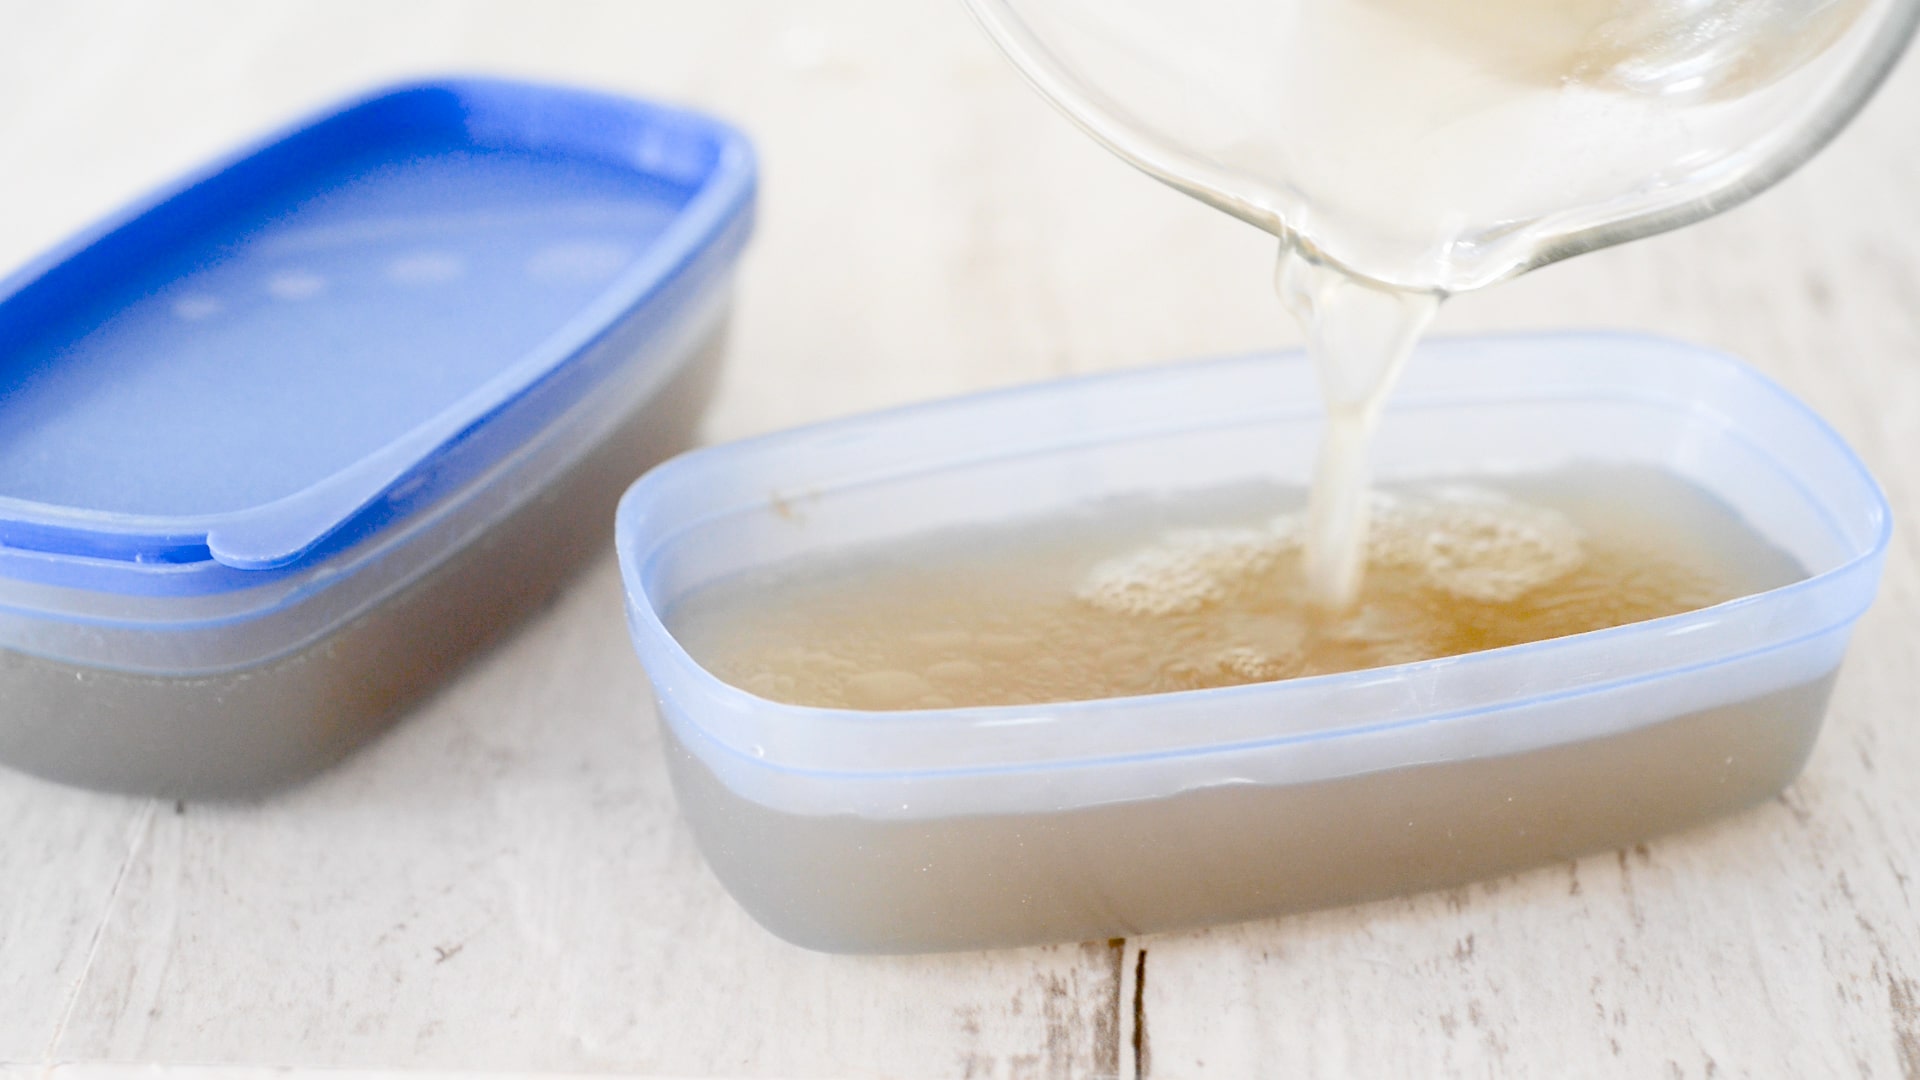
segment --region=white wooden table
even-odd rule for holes
[[[1845,433],[1885,483],[1900,519],[1879,604],[1863,622],[1812,763],[1779,801],[1712,827],[1469,888],[1212,931],[987,954],[887,959],[817,956],[772,939],[725,897],[675,815],[610,556],[594,564],[560,601],[377,743],[317,781],[255,805],[188,805],[99,796],[0,772],[0,1060],[33,1077],[49,1062],[208,1063],[416,1070],[770,1076],[1673,1075],[1920,1076],[1920,734],[1914,726],[1920,624],[1920,62],[1913,62],[1828,154],[1759,202],[1683,232],[1584,258],[1448,306],[1440,331],[1611,325],[1681,336],[1743,354],[1805,397]],[[13,265],[143,188],[334,96],[407,73],[489,70],[679,98],[736,119],[763,151],[764,216],[742,280],[731,367],[708,427],[717,440],[892,403],[1073,372],[1290,343],[1296,335],[1269,292],[1270,241],[1121,167],[1055,116],[1008,71],[952,0],[588,2],[0,0],[0,265]],[[91,1080],[151,1073],[85,1066],[52,1075]]]

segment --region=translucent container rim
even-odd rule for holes
[[[1688,345],[1698,360],[1733,372],[1792,411],[1840,455],[1863,485],[1874,530],[1869,543],[1837,565],[1791,583],[1688,612],[1588,632],[1417,662],[1234,686],[1021,705],[894,710],[860,710],[790,704],[763,697],[720,679],[692,657],[666,627],[648,588],[665,550],[688,531],[757,506],[748,502],[682,521],[646,538],[642,554],[640,519],[674,474],[690,469],[725,470],[731,461],[869,424],[893,424],[919,416],[982,406],[1068,385],[1090,386],[1151,378],[1188,363],[1299,362],[1298,351],[1255,350],[1154,367],[1094,373],[909,404],[760,435],[685,453],[648,471],[625,492],[616,515],[616,544],[633,636],[643,661],[666,660],[677,677],[691,677],[698,685],[675,685],[724,709],[779,716],[796,721],[874,727],[962,721],[983,728],[1026,724],[1043,708],[1049,721],[1103,713],[1133,702],[1230,702],[1273,694],[1276,687],[1339,690],[1430,671],[1479,667],[1588,647],[1594,643],[1704,626],[1729,613],[1782,604],[1859,574],[1875,572],[1890,543],[1893,522],[1883,489],[1854,449],[1813,409],[1773,379],[1721,352]],[[1208,742],[1143,751],[1052,760],[888,769],[827,769],[790,764],[743,749],[696,725],[700,740],[759,769],[798,777],[880,780],[913,776],[950,777],[1047,771],[1203,756],[1285,745],[1324,742],[1432,724],[1631,686],[1763,655],[1822,637],[1855,622],[1872,606],[1870,600],[1815,629],[1697,662],[1651,668],[1639,674],[1380,722],[1283,733],[1258,739]],[[1537,343],[1613,341],[1672,348],[1681,343],[1655,335],[1622,330],[1494,333],[1430,339],[1432,344],[1475,342]],[[1005,460],[1110,440],[1063,441],[972,461]],[[904,469],[819,489],[835,491],[929,470]],[[1839,531],[1830,507],[1793,477],[1787,480]]]
[[[1399,719],[1247,739],[1200,743],[1148,751],[950,767],[937,766],[891,769],[830,769],[787,764],[742,750],[701,727],[693,732],[701,742],[758,769],[804,779],[881,781],[914,778],[948,778],[1041,773],[1188,759],[1355,738],[1473,718],[1492,712],[1523,709],[1706,670],[1778,652],[1819,639],[1853,623],[1871,606],[1867,605],[1819,629],[1751,649],[1689,664],[1654,669],[1638,675]],[[1079,707],[1165,700],[1229,700],[1273,692],[1273,682],[1048,703],[1035,706],[998,706],[905,710],[854,710],[792,705],[764,698],[722,682],[735,701],[760,709],[771,708],[796,719],[865,720],[878,716],[897,722],[932,716],[977,718],[985,728],[1002,713],[1020,714],[1012,722],[1025,721],[1037,707],[1049,710],[1051,721],[1090,711]],[[1575,640],[1589,642],[1614,630],[1673,623],[1680,615],[1575,635],[1432,660],[1277,681],[1292,685],[1339,686],[1345,676],[1368,675],[1374,679],[1494,653],[1509,658],[1521,650]],[[1770,595],[1762,593],[1687,613],[1724,612],[1731,606]]]

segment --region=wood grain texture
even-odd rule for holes
[[[92,795],[0,774],[0,1058],[35,1076],[47,1060],[702,1075],[1082,1076],[1421,1075],[1920,1076],[1920,746],[1913,715],[1920,646],[1920,463],[1920,64],[1908,63],[1854,128],[1810,168],[1754,203],[1698,227],[1576,260],[1448,306],[1439,333],[1599,325],[1676,335],[1746,356],[1829,417],[1882,478],[1899,519],[1880,602],[1862,623],[1819,745],[1803,777],[1776,803],[1708,829],[1464,889],[1263,923],[1114,943],[915,959],[828,958],[785,946],[754,926],[719,890],[674,814],[610,559],[597,563],[559,602],[377,744],[311,784],[259,804],[179,807]],[[953,2],[583,3],[0,0],[0,267],[13,265],[119,202],[239,139],[367,83],[433,70],[495,71],[631,90],[702,104],[743,124],[764,157],[763,217],[741,281],[733,354],[708,433],[726,439],[881,405],[1052,376],[1294,342],[1268,286],[1270,240],[1122,168],[1038,102],[987,47]],[[88,1067],[53,1075],[104,1079],[122,1071]]]
[[[0,913],[0,1062],[14,1057],[36,1059],[58,1041],[97,953],[105,920],[117,904],[129,870],[137,862],[148,835],[153,809],[149,804],[14,782],[10,776],[0,781]]]

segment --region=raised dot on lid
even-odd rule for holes
[[[632,254],[625,245],[606,241],[584,240],[551,244],[541,249],[529,258],[524,269],[528,277],[542,281],[582,283],[592,283],[610,278],[626,265]]]
[[[175,317],[183,321],[192,322],[201,321],[219,314],[224,310],[225,304],[216,297],[202,295],[191,295],[178,298],[172,303],[172,311]]]
[[[385,267],[385,277],[393,283],[407,285],[423,285],[443,283],[460,277],[466,272],[466,264],[460,257],[446,252],[425,251],[406,254],[395,258]]]
[[[326,279],[317,274],[307,271],[298,270],[279,273],[269,278],[266,286],[268,293],[278,299],[293,300],[310,298],[324,291],[327,284]]]

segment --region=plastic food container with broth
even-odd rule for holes
[[[750,228],[755,164],[744,138],[718,122],[677,109],[589,92],[471,79],[401,87],[351,102],[214,166],[89,231],[0,285],[0,361],[7,370],[0,422],[0,762],[73,784],[188,797],[245,793],[308,774],[363,741],[546,598],[604,539],[618,493],[646,466],[690,444],[719,363],[732,269]]]
[[[652,470],[623,499],[616,528],[635,646],[652,682],[669,767],[685,816],[714,871],[747,910],[780,937],[824,951],[906,952],[1099,939],[1259,917],[1459,883],[1633,841],[1729,813],[1773,796],[1796,775],[1811,748],[1853,624],[1873,598],[1888,540],[1889,512],[1875,483],[1837,435],[1795,399],[1742,364],[1690,346],[1639,337],[1573,334],[1432,343],[1416,354],[1382,424],[1374,459],[1382,480],[1513,475],[1584,463],[1657,468],[1706,491],[1807,572],[1794,583],[1671,617],[1419,663],[1241,686],[1037,705],[861,711],[780,704],[728,684],[703,667],[668,630],[676,605],[703,588],[830,552],[881,549],[944,530],[1033,520],[1106,500],[1217,490],[1260,480],[1304,484],[1320,422],[1311,367],[1301,356],[1237,358],[1042,385],[846,420],[692,453]]]

